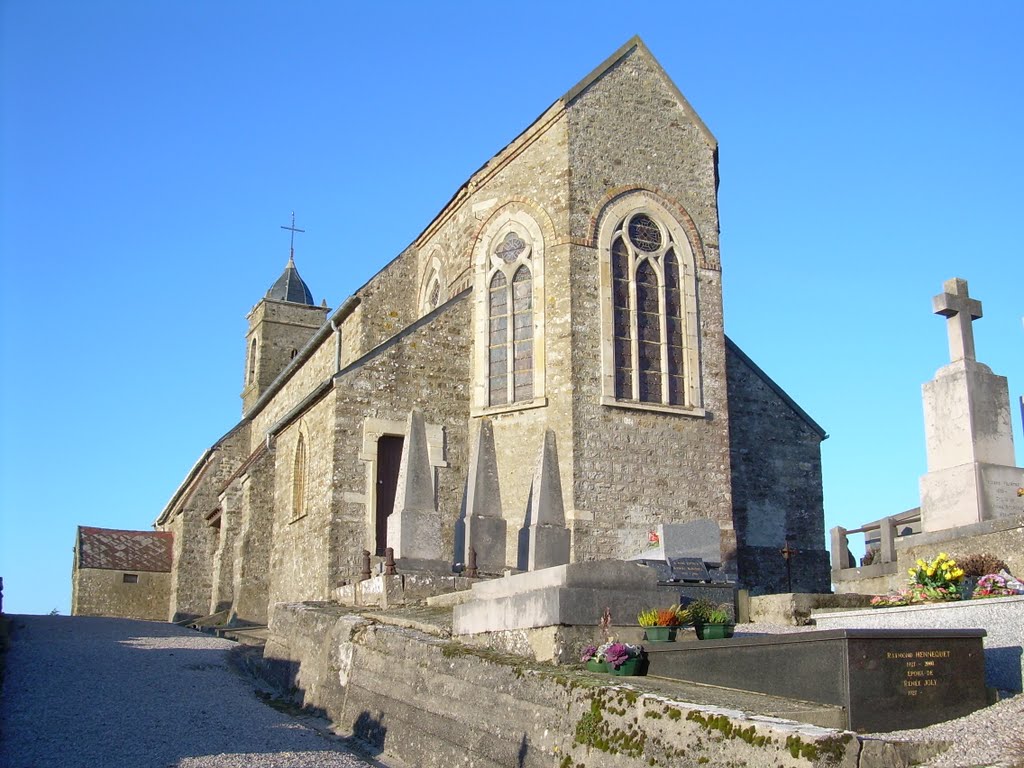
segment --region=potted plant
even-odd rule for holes
[[[729,638],[733,636],[734,626],[726,604],[716,606],[705,598],[696,599],[688,606],[689,612],[693,620],[698,638],[702,640]]]
[[[645,631],[645,640],[652,642],[671,642],[675,640],[678,628],[689,621],[689,612],[677,604],[666,608],[644,610],[638,616],[638,622]]]
[[[643,660],[643,646],[610,641],[597,647],[589,646],[584,649],[581,658],[589,671],[600,672],[606,672],[613,675],[636,675],[641,674],[640,666]]]

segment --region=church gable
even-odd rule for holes
[[[518,562],[520,527],[537,518],[537,456],[543,456],[544,506],[557,511],[557,533],[575,561],[635,555],[658,525],[704,518],[720,525],[726,568],[755,573],[746,560],[774,554],[751,530],[757,513],[784,530],[800,522],[788,509],[820,489],[819,437],[800,419],[785,421],[776,434],[787,443],[785,459],[812,469],[780,480],[767,512],[757,512],[752,483],[764,457],[751,458],[749,446],[761,440],[756,411],[795,413],[792,403],[733,352],[727,367],[718,249],[717,150],[713,136],[643,44],[634,38],[476,171],[410,245],[366,282],[332,314],[306,303],[277,302],[308,317],[302,342],[276,329],[273,296],[252,316],[247,340],[245,413],[235,440],[217,443],[206,468],[192,473],[159,522],[176,537],[171,613],[178,619],[231,605],[234,617],[265,618],[268,603],[324,599],[363,570],[362,550],[380,558],[389,540],[399,467],[407,467],[415,442],[422,498],[432,497],[423,509],[399,509],[440,526],[429,560],[460,562],[467,551],[458,531],[470,472],[470,436],[486,433],[490,465],[500,482],[500,509],[491,517],[508,566]],[[807,518],[807,549],[816,551],[821,521]],[[774,579],[771,569],[755,574],[760,584]],[[726,378],[741,402],[732,408]]]
[[[717,265],[718,229],[717,200],[717,144],[702,121],[643,44],[632,40],[621,54],[595,78],[577,91],[568,106],[570,181],[573,203],[579,206],[572,217],[572,237],[583,240],[593,235],[594,217],[605,201],[626,190],[646,188],[685,210],[710,266]]]

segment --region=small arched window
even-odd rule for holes
[[[296,519],[305,515],[306,477],[306,450],[304,436],[300,433],[296,447],[293,465],[292,502],[292,518]]]
[[[255,381],[256,371],[257,343],[257,339],[254,337],[251,342],[249,351],[246,381],[247,384],[251,384]]]

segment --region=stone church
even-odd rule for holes
[[[466,509],[473,447],[484,429],[493,445],[500,497],[489,501],[506,524],[505,566],[517,567],[521,531],[528,523],[539,459],[555,477],[571,561],[635,556],[657,525],[707,518],[720,526],[726,570],[758,592],[806,591],[829,591],[829,564],[825,548],[820,449],[825,432],[724,334],[717,198],[718,152],[715,138],[640,40],[635,37],[552,105],[464,183],[414,242],[333,311],[316,303],[291,257],[283,273],[248,315],[241,420],[201,456],[156,520],[156,530],[174,535],[168,618],[178,620],[228,609],[234,619],[264,622],[270,605],[283,601],[327,600],[335,587],[359,579],[364,549],[379,563],[394,530],[389,525],[413,411],[421,415],[424,463],[434,492],[425,518],[436,534],[440,558],[453,565],[467,559],[457,531]]]

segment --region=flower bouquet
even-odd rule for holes
[[[983,576],[979,579],[971,599],[979,599],[1020,595],[1021,591],[1014,587],[1014,582],[1019,585],[1017,581],[1004,572],[996,574],[992,573]]]
[[[961,586],[965,573],[945,552],[940,552],[935,559],[927,562],[922,559],[916,560],[916,567],[910,569],[912,602],[919,602],[957,600],[961,598]]]

